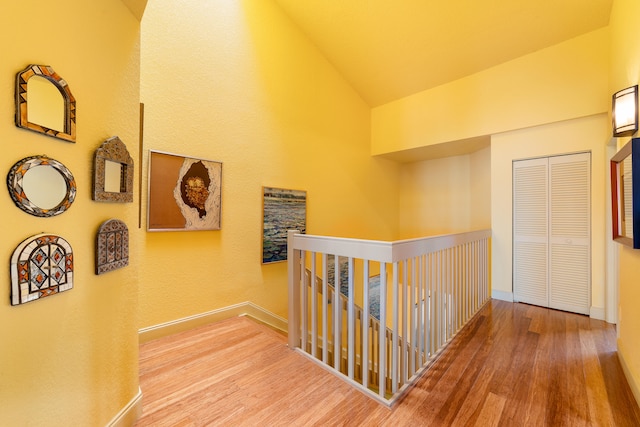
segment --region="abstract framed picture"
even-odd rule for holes
[[[287,231],[294,229],[298,230],[302,233],[306,233],[306,191],[286,189],[270,187],[263,187],[263,226],[262,249],[262,264],[287,261]]]
[[[150,150],[149,154],[147,231],[182,231],[219,230],[221,226],[221,204],[222,162],[208,160],[158,151]]]

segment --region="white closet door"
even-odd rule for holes
[[[549,157],[550,192],[549,197],[549,257],[550,261],[549,272],[549,307],[562,310],[586,314],[590,312],[590,202],[590,152],[572,155]]]
[[[548,307],[549,303],[548,282],[548,158],[518,161],[513,163],[513,229],[514,239],[513,256],[514,300],[527,303]]]
[[[577,154],[519,161],[513,163],[513,233],[514,237],[513,260],[514,300],[546,307],[585,314],[589,314],[591,289],[590,218],[590,153]]]

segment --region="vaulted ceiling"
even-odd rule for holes
[[[370,106],[375,107],[477,72],[608,25],[612,0],[274,0],[343,75]]]

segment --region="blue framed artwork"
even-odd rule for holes
[[[263,223],[262,246],[262,264],[278,262],[287,260],[287,230],[298,230],[302,233],[306,233],[306,191],[286,189],[270,187],[263,187]]]

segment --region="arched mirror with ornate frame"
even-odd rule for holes
[[[108,202],[117,202],[124,203],[133,201],[133,184],[134,162],[127,149],[125,144],[116,136],[108,139],[96,150],[94,158],[94,187],[93,198],[95,201]]]
[[[29,214],[40,217],[50,217],[58,215],[68,210],[75,199],[77,191],[75,180],[69,169],[61,163],[44,155],[38,155],[25,158],[19,161],[12,166],[7,177],[7,184],[10,195],[17,207]]]
[[[76,102],[66,81],[59,76],[50,66],[42,65],[30,65],[16,75],[16,107],[15,120],[17,126],[23,128],[49,136],[75,143],[76,137]],[[60,94],[61,98],[56,95],[56,91]]]

